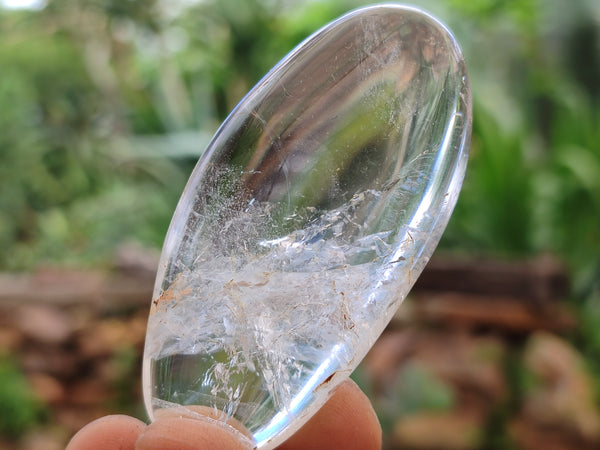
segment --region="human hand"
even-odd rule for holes
[[[159,418],[149,426],[139,420],[129,416],[115,415],[102,418],[92,422],[79,431],[68,444],[67,450],[117,449],[124,450],[229,450],[248,449],[248,444],[237,433],[209,421],[180,417]],[[380,425],[369,400],[353,381],[349,380],[341,384],[323,407],[299,430],[277,449],[282,450],[353,449],[360,450],[380,449],[382,444],[382,434]]]

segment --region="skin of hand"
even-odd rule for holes
[[[67,450],[117,450],[203,450],[214,449],[229,450],[248,449],[248,443],[240,438],[240,434],[212,422],[182,417],[169,417],[161,418],[149,425],[132,417],[121,415],[105,416],[88,424],[75,435],[67,446]],[[370,450],[382,449],[382,431],[376,415],[369,400],[353,381],[349,380],[342,383],[323,407],[299,430],[277,449],[282,450],[312,450],[325,449]]]

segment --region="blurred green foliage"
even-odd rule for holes
[[[14,363],[8,358],[4,356],[0,356],[0,435],[15,438],[21,435],[22,433],[40,422],[42,418],[42,404],[32,395],[31,390],[22,374]]]
[[[144,417],[145,413],[141,402],[132,402],[132,393],[137,391],[137,386],[139,375],[139,368],[141,364],[139,351],[130,345],[123,345],[115,351],[111,358],[111,370],[113,380],[111,390],[114,394],[111,403],[112,409],[138,417]]]
[[[375,404],[382,427],[385,433],[391,432],[398,418],[413,415],[417,413],[451,411],[456,405],[455,392],[450,386],[432,374],[427,368],[415,363],[410,362],[403,365],[399,372],[393,379],[392,385],[386,387],[386,396],[382,398]]]
[[[0,10],[0,68],[0,130],[0,268],[12,270],[34,268],[40,264],[97,265],[109,261],[116,246],[129,239],[160,247],[175,205],[189,173],[218,124],[260,77],[297,43],[331,19],[368,2],[353,0],[332,1],[232,0],[119,2],[115,0],[49,0],[44,9],[28,11]],[[592,0],[425,0],[413,2],[437,15],[453,29],[464,49],[471,76],[475,108],[472,155],[462,195],[441,246],[448,250],[519,258],[550,251],[564,260],[572,271],[576,297],[588,297],[599,290],[600,250],[600,5]]]

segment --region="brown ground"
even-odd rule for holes
[[[383,424],[388,448],[441,449],[515,448],[520,449],[600,449],[600,410],[594,399],[594,384],[577,349],[564,336],[577,325],[561,299],[565,292],[564,274],[551,260],[543,259],[531,263],[505,263],[433,260],[413,293],[357,371],[358,380],[371,396]],[[0,275],[0,355],[13,357],[25,375],[35,397],[46,407],[38,425],[18,438],[0,437],[0,449],[61,450],[72,434],[89,421],[108,413],[125,413],[144,417],[140,389],[140,363],[153,280],[153,261],[141,255],[126,255],[112,272],[93,272],[44,270],[32,275]]]

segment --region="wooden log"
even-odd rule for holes
[[[0,274],[0,308],[7,308],[25,304],[40,304],[66,307],[76,305],[85,305],[110,312],[117,310],[150,305],[154,280],[145,275],[141,276],[134,274],[122,274],[117,272],[72,270],[66,271],[55,271],[51,270],[30,274]]]
[[[569,286],[567,272],[552,256],[544,255],[532,260],[501,261],[486,259],[462,259],[454,257],[449,258],[441,256],[432,258],[415,284],[413,291],[434,291],[455,292],[484,295],[489,295],[499,299],[508,297],[526,300],[531,303],[542,303],[564,299],[568,292]]]
[[[574,329],[577,324],[574,316],[565,304],[557,303],[549,303],[533,306],[520,299],[511,297],[444,292],[426,292],[422,291],[411,296],[399,310],[390,326],[394,328],[402,327],[406,324],[421,323],[464,328],[482,328],[497,329],[508,333],[519,334],[526,334],[536,330],[544,330],[562,333]]]

